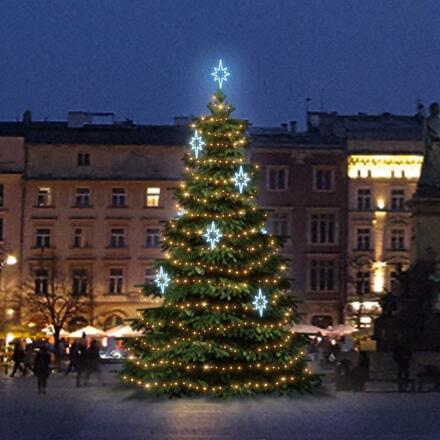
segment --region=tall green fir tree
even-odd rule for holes
[[[235,108],[226,101],[222,88],[230,73],[221,61],[212,74],[219,87],[207,107],[211,114],[197,118],[191,126],[195,130],[184,158],[184,179],[175,192],[177,216],[165,224],[162,243],[163,259],[157,262],[156,278],[145,290],[145,295],[161,295],[163,299],[162,307],[142,310],[131,326],[142,331],[142,336],[127,341],[128,357],[121,375],[123,381],[140,387],[149,393],[174,395],[191,394],[209,394],[223,396],[269,393],[288,394],[312,390],[320,380],[306,368],[303,337],[290,333],[289,326],[299,318],[296,307],[288,292],[289,283],[285,276],[286,262],[278,253],[281,241],[265,230],[267,216],[264,210],[257,208],[255,201],[259,166],[245,163],[245,150],[249,142],[246,121],[230,117]]]

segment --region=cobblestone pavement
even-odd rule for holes
[[[268,397],[226,400],[202,398],[185,399],[147,398],[143,394],[116,384],[107,373],[103,377],[105,384],[101,384],[99,378],[94,378],[89,387],[75,388],[74,375],[66,377],[56,374],[50,377],[47,395],[37,395],[34,377],[8,379],[0,374],[0,440],[86,440],[119,439],[123,440],[214,439],[261,440],[265,439],[284,440],[328,440],[386,440],[440,439],[440,394],[432,393],[401,394],[397,393],[337,393],[331,392],[289,399]]]

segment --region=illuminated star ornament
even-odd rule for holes
[[[171,280],[166,272],[165,273],[162,266],[160,266],[159,271],[156,272],[156,277],[154,281],[159,289],[160,289],[161,293],[164,294],[165,290],[169,285]]]
[[[243,168],[244,167],[240,166],[239,170],[234,176],[233,180],[235,184],[235,186],[239,188],[240,195],[241,193],[242,195],[243,190],[248,184],[250,180],[248,173],[244,172]]]
[[[227,67],[223,67],[222,62],[220,59],[218,67],[214,67],[214,71],[210,74],[214,77],[214,81],[217,81],[220,89],[222,88],[223,81],[227,82],[227,77],[231,74],[227,71]]]
[[[183,208],[179,208],[176,213],[177,218],[178,217],[181,217],[185,215],[188,212]]]
[[[214,220],[209,228],[208,227],[204,236],[206,240],[210,245],[211,249],[213,249],[217,246],[215,245],[220,242],[220,238],[223,236],[220,232],[218,228],[216,226]]]
[[[197,159],[199,155],[199,152],[202,150],[205,143],[201,136],[199,136],[199,134],[197,130],[196,130],[194,135],[191,139],[190,144],[196,158]]]
[[[265,295],[263,295],[261,288],[259,288],[258,293],[259,294],[254,297],[254,301],[252,303],[255,309],[259,312],[261,318],[263,316],[263,312],[267,307],[268,300],[267,299]]]

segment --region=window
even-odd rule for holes
[[[358,271],[356,274],[356,293],[359,295],[368,294],[370,291],[370,272],[364,271]]]
[[[44,269],[39,269],[35,271],[34,282],[34,293],[37,294],[47,294],[48,292],[48,283],[49,279],[48,274],[48,270]]]
[[[331,291],[335,290],[335,262],[332,260],[311,260],[310,265],[310,291]]]
[[[123,228],[112,228],[111,230],[110,243],[110,247],[115,248],[121,248],[125,247],[125,229]]]
[[[104,331],[106,331],[111,329],[117,326],[123,325],[124,323],[124,319],[118,315],[114,314],[106,318],[104,322],[103,327]]]
[[[333,325],[333,319],[331,316],[327,315],[314,315],[311,320],[311,324],[318,327],[323,329],[327,329],[328,327]]]
[[[267,172],[267,186],[268,190],[273,191],[282,191],[287,189],[287,167],[279,167],[269,166]]]
[[[88,275],[87,270],[81,269],[75,269],[73,272],[73,281],[72,290],[73,294],[78,296],[82,295],[86,295],[88,292]]]
[[[405,197],[405,191],[402,189],[392,189],[391,192],[391,209],[394,210],[402,210],[404,209]]]
[[[313,185],[314,191],[334,191],[334,170],[330,168],[314,168]]]
[[[50,244],[51,233],[50,229],[46,228],[38,228],[36,231],[36,247],[42,248],[46,248],[50,247],[51,243]]]
[[[0,207],[4,207],[4,185],[2,184],[0,184]]]
[[[370,210],[371,208],[371,190],[368,188],[357,189],[357,209],[360,210]]]
[[[267,228],[270,233],[274,235],[283,236],[289,236],[289,227],[288,218],[287,214],[272,214],[269,218],[267,222]]]
[[[75,199],[75,206],[78,207],[90,207],[91,202],[91,198],[90,189],[88,188],[76,188]]]
[[[155,229],[147,228],[146,231],[146,237],[145,246],[148,248],[158,248],[160,245],[160,231],[159,229]]]
[[[0,218],[0,241],[3,241],[4,239],[4,219],[2,218]]]
[[[109,293],[114,294],[118,294],[122,293],[123,289],[124,276],[123,275],[123,269],[121,268],[112,268],[111,270],[110,268],[109,283]]]
[[[371,229],[369,228],[357,228],[356,231],[356,249],[359,250],[370,250],[371,248]]]
[[[154,268],[151,266],[147,267],[146,267],[144,271],[144,283],[146,284],[150,284],[155,277],[156,275]]]
[[[74,230],[73,243],[73,247],[78,248],[82,248],[86,247],[86,241],[85,230],[82,228],[75,228]]]
[[[147,188],[146,197],[146,206],[149,207],[159,207],[160,203],[160,188],[156,187],[149,187]]]
[[[312,214],[310,218],[310,223],[309,227],[310,235],[310,242],[313,244],[333,244],[336,242],[335,231],[335,214]]]
[[[88,153],[84,153],[80,152],[82,153],[78,153],[77,158],[77,162],[78,166],[90,166],[90,154]]]
[[[405,248],[405,230],[403,229],[392,229],[391,232],[391,249],[394,250],[404,250]]]
[[[127,205],[127,196],[126,189],[124,188],[113,188],[112,190],[112,194],[111,203],[112,207],[120,208],[128,206]]]
[[[389,274],[389,283],[390,291],[395,293],[399,285],[400,280],[399,279],[402,273],[403,267],[402,263],[396,263],[392,268]]]
[[[47,207],[52,205],[52,191],[50,187],[39,187],[37,191],[37,197],[36,204],[37,202],[37,207]]]

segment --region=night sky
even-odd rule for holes
[[[440,98],[440,0],[337,1],[319,0],[218,0],[3,0],[0,5],[0,120],[16,120],[25,109],[31,109],[34,119],[66,119],[68,110],[113,111],[118,119],[132,118],[138,123],[170,123],[174,115],[201,114],[215,86],[209,74],[221,56],[231,73],[230,80],[224,88],[238,115],[250,120],[254,125],[275,125],[293,119],[304,121],[306,97],[311,98],[310,109],[347,113],[368,112],[414,113],[419,97],[426,103]]]

